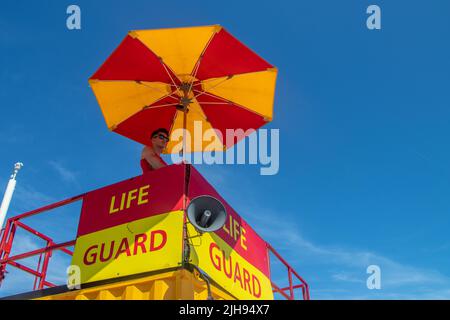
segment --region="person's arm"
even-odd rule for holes
[[[149,147],[145,147],[142,153],[142,156],[150,165],[155,170],[160,168],[165,167],[165,163],[164,165],[160,160]]]

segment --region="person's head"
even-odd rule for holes
[[[157,154],[161,154],[162,152],[165,148],[169,139],[169,131],[164,128],[160,128],[152,132],[151,136],[151,140],[153,149]]]

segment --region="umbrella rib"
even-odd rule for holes
[[[259,73],[266,72],[270,70],[276,70],[276,68],[270,68],[268,69],[256,71],[253,71],[238,73],[222,77],[228,77],[222,81],[223,82],[237,76],[246,75],[246,74]],[[210,78],[203,80],[200,81],[201,84],[204,84],[208,82],[217,81],[217,79],[223,78],[221,77],[213,77],[215,78]],[[214,86],[208,89],[211,89],[217,86],[218,84]],[[219,83],[221,84],[221,82]]]
[[[206,51],[217,33],[218,32],[214,31],[212,36],[209,39],[198,59],[195,66],[193,71],[191,75],[192,77],[189,89],[189,91],[191,91],[194,81],[195,78],[199,69],[201,62]]]
[[[228,104],[233,104],[233,102],[229,100],[223,98],[212,94],[206,91],[195,90],[194,88],[194,92],[202,93],[201,94],[202,96],[203,94],[209,96],[223,101],[227,103]],[[200,94],[198,95],[196,97],[200,96]]]
[[[240,108],[258,115],[265,119],[267,118],[266,116],[251,109],[245,107],[241,105],[230,100],[228,100],[218,96],[216,96],[205,91],[201,91],[197,90],[194,89],[195,92],[200,92],[206,95],[223,101],[223,103],[214,102],[201,102],[197,100],[200,106],[201,106],[202,103],[205,104],[210,104],[217,105],[222,104],[222,105],[226,104],[230,105],[234,105]]]
[[[101,80],[101,82],[127,82],[125,83],[133,82],[140,85],[144,86],[156,92],[167,94],[167,92],[147,85],[142,81],[140,80]],[[172,87],[173,85],[167,83],[163,83]],[[152,81],[146,81],[144,82],[152,83]],[[173,93],[168,95],[170,96],[171,95],[175,92],[172,92]],[[176,85],[174,86],[178,88]]]
[[[204,102],[205,104],[212,105],[228,105],[232,104],[232,103],[228,101],[223,101],[225,102]]]
[[[229,76],[225,79],[224,79],[216,84],[214,85],[210,88],[208,89],[210,90],[217,87],[218,86],[222,84],[226,81],[232,78],[234,76]],[[194,91],[200,92],[199,94],[194,96],[194,98],[196,98],[208,92],[204,91],[201,91],[195,90]]]
[[[218,78],[217,77],[215,78],[210,78],[203,80],[200,81],[202,85],[203,84],[208,82],[217,81]]]
[[[163,91],[156,88],[153,88],[145,84],[140,81],[136,81],[136,83],[141,85],[145,87],[161,93],[167,93]],[[172,94],[174,94],[174,92],[173,92],[169,94],[164,97],[171,97],[177,100],[180,99]]]
[[[172,121],[169,131],[169,137],[170,137],[174,128],[176,119],[177,117],[178,111],[176,110],[173,118]],[[167,151],[167,146],[169,145],[166,145],[166,149],[163,151]]]
[[[180,88],[176,85],[176,84],[172,76],[167,67],[163,61],[162,58],[159,57],[159,60],[162,65],[164,68],[166,72],[170,78],[174,86],[178,89]]]
[[[155,101],[152,102],[152,104],[144,106],[142,109],[142,110],[147,109],[154,107],[167,106],[178,105],[178,98],[176,98],[170,94],[167,95],[160,98]],[[166,98],[173,98],[177,100],[177,103],[170,104],[156,105],[155,104],[165,99]]]
[[[174,103],[170,104],[156,105],[146,106],[142,109],[144,110],[151,109],[161,108],[162,107],[172,106],[176,106],[179,104],[177,103]]]
[[[202,55],[201,55],[198,61],[194,70],[195,70],[195,71],[191,77],[191,82],[190,80],[189,88],[188,92],[190,92],[192,89],[195,77],[196,77],[200,64],[200,63],[202,59]]]

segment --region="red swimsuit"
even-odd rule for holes
[[[156,170],[150,165],[146,159],[141,159],[140,162],[141,167],[144,174],[145,173],[151,171],[152,171]],[[156,155],[159,159],[164,165],[168,165],[164,161],[160,156]]]

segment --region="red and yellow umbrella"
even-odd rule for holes
[[[215,134],[209,141],[187,143],[185,152],[202,151],[211,144],[212,139],[219,141],[223,151],[238,142],[239,138],[232,141],[225,139],[227,129],[257,129],[271,121],[273,116],[273,106],[277,69],[252,51],[219,25],[197,27],[131,31],[112,54],[89,80],[100,106],[109,129],[143,144],[148,144],[151,132],[160,127],[167,128],[171,133],[176,129],[185,128],[194,136],[194,122],[199,121],[203,132],[208,129]],[[177,142],[170,141],[164,153],[172,153]]]

